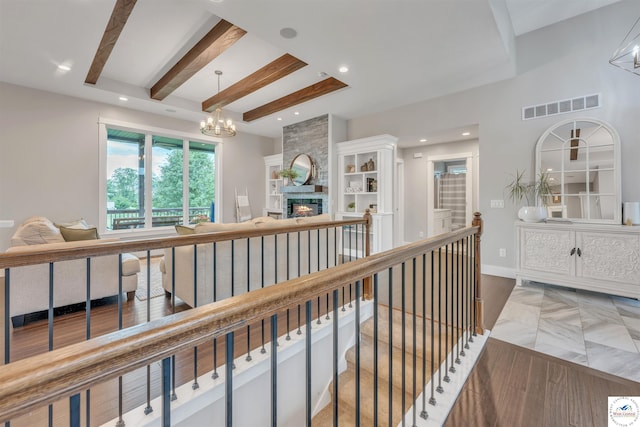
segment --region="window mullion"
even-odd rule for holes
[[[145,206],[145,228],[152,228],[153,215],[152,208],[153,205],[152,196],[152,135],[148,133],[145,136],[145,151],[144,168],[145,190],[144,206]]]
[[[183,141],[183,210],[182,214],[183,218],[183,224],[185,225],[189,224],[189,194],[190,196],[189,187],[189,142],[186,138]]]

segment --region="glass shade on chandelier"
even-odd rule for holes
[[[208,117],[206,121],[200,121],[200,130],[202,134],[217,137],[232,137],[236,135],[236,128],[231,119],[225,120],[222,116],[222,111],[219,106],[215,111],[213,117]]]
[[[629,31],[618,48],[614,53],[609,61],[612,64],[640,76],[640,18],[638,18],[635,23]]]

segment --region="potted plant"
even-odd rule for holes
[[[348,211],[352,212],[355,211],[355,202],[351,202],[347,205]]]
[[[544,172],[539,172],[536,182],[527,182],[524,177],[525,171],[520,171],[516,170],[516,173],[512,180],[506,187],[510,199],[517,205],[522,205],[523,199],[527,203],[521,207],[518,212],[518,216],[522,221],[529,222],[539,222],[547,217],[547,211],[546,207],[549,199],[552,193],[549,183],[548,174]]]
[[[292,184],[294,180],[294,179],[298,177],[299,175],[297,171],[293,169],[283,169],[278,172],[279,176],[286,180],[288,179]]]

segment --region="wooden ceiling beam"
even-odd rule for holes
[[[297,91],[247,112],[243,113],[243,121],[250,122],[282,110],[305,102],[330,93],[348,86],[348,85],[332,77],[330,77],[322,81]]]
[[[101,40],[87,75],[85,79],[85,83],[90,84],[96,84],[109,57],[129,17],[136,3],[136,0],[117,0],[104,32]]]
[[[222,20],[215,26],[191,49],[163,76],[152,87],[150,93],[152,99],[158,100],[162,100],[208,64],[246,34],[246,31],[224,20]]]
[[[222,107],[248,95],[290,74],[302,68],[308,64],[289,54],[285,54],[226,89],[202,102],[202,111],[209,112],[213,112],[218,106]]]

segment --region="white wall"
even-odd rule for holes
[[[424,135],[428,138],[429,133],[474,124],[479,124],[480,171],[479,208],[485,220],[483,243],[483,263],[508,269],[514,267],[514,249],[515,241],[513,224],[516,219],[516,209],[505,199],[505,209],[490,209],[490,200],[506,198],[503,191],[511,173],[524,168],[531,174],[534,164],[534,150],[537,139],[551,125],[562,120],[584,116],[599,118],[612,124],[620,133],[622,152],[622,201],[640,201],[640,169],[637,165],[640,153],[640,77],[610,65],[608,60],[640,14],[640,1],[627,0],[517,38],[518,76],[506,81],[364,117],[350,120],[348,130],[350,139],[386,133],[397,136],[405,134]],[[521,121],[521,107],[593,93],[601,93],[603,107],[582,113],[574,113],[527,121]],[[498,248],[507,248],[507,258],[498,257]]]
[[[16,227],[25,219],[33,215],[43,215],[54,221],[65,221],[82,217],[92,224],[98,224],[99,177],[98,172],[98,116],[138,124],[193,133],[198,133],[198,124],[166,117],[21,87],[0,82],[0,219],[12,219],[16,222],[14,228],[0,228],[0,251],[5,250]],[[236,137],[224,142],[223,153],[222,222],[235,222],[234,189],[248,186],[253,215],[259,217],[264,201],[264,165],[262,156],[272,154],[272,139],[239,133]]]

